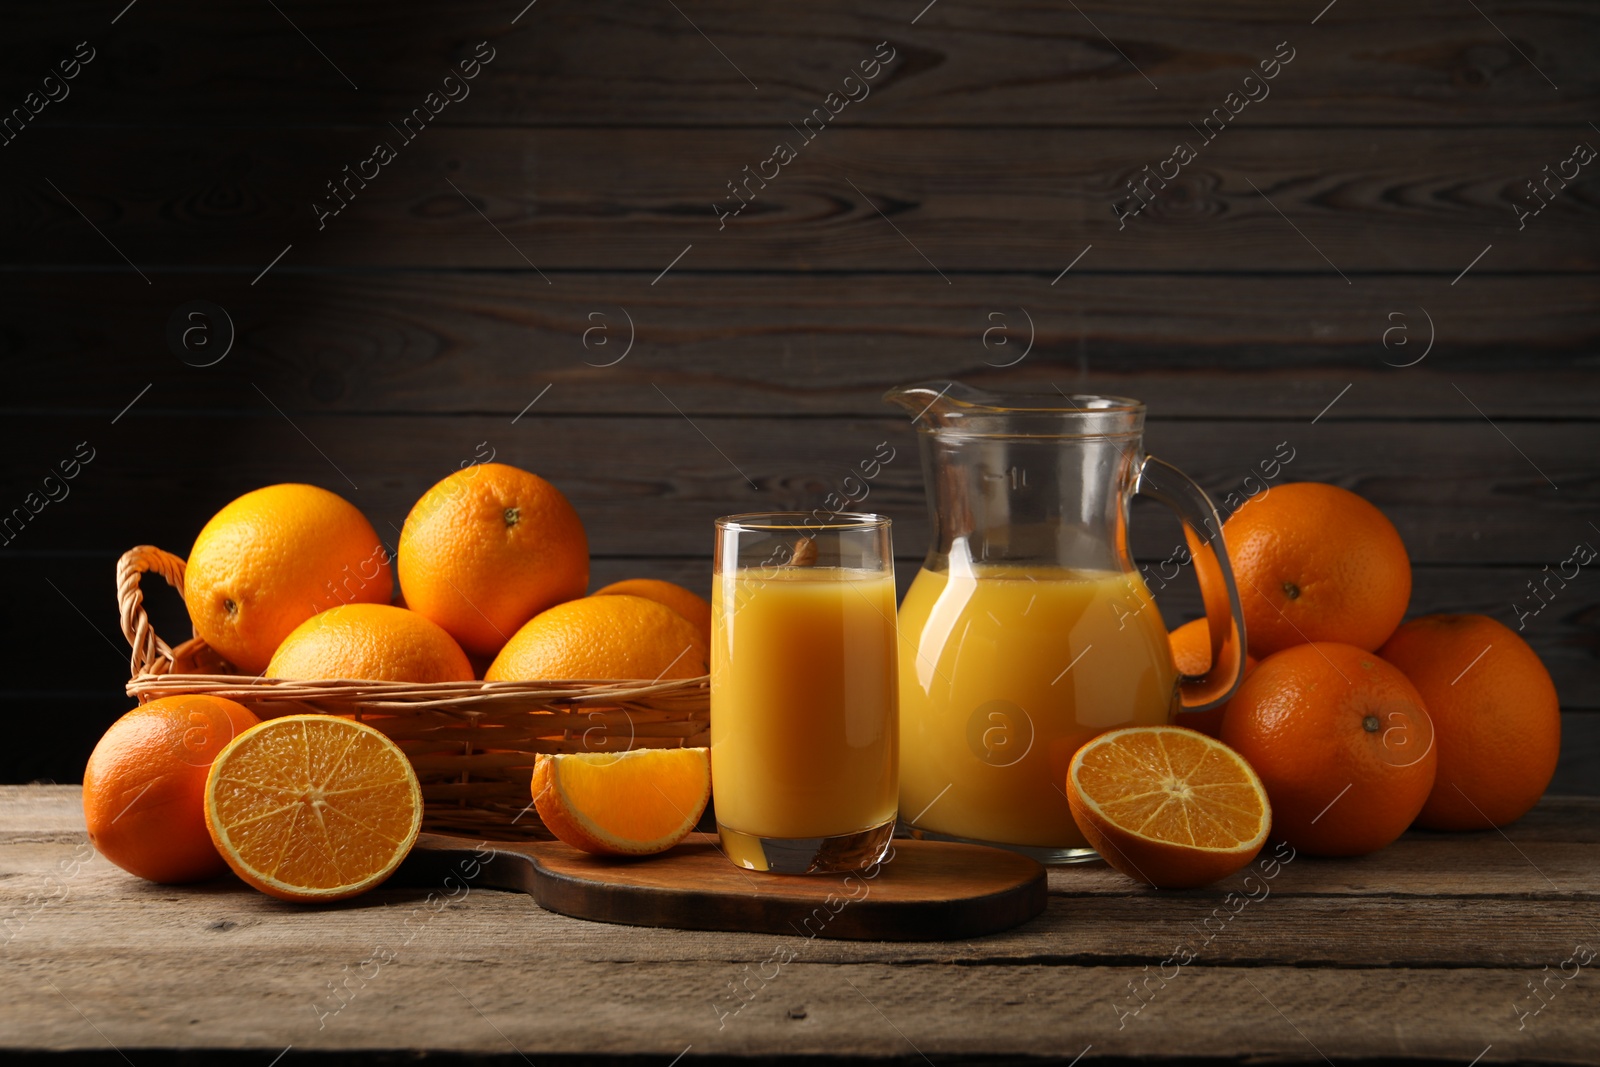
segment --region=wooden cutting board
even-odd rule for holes
[[[546,910],[582,919],[630,925],[781,934],[832,939],[934,941],[975,937],[1011,928],[1043,912],[1046,904],[1046,870],[1034,860],[1011,852],[972,845],[896,839],[891,859],[854,875],[778,875],[739,869],[723,856],[714,834],[695,833],[666,853],[642,859],[614,859],[592,856],[559,842],[486,842],[424,833],[394,879],[400,884],[431,888],[447,899],[484,887],[525,891]]]

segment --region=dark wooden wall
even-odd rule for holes
[[[0,778],[75,780],[98,732],[125,707],[126,650],[117,631],[111,565],[122,548],[148,541],[184,553],[207,515],[238,493],[270,481],[308,480],[346,494],[391,535],[414,498],[442,474],[486,454],[542,472],[574,499],[591,531],[597,581],[648,573],[706,586],[712,517],[737,510],[814,506],[883,440],[898,449],[868,501],[894,517],[903,581],[926,543],[921,481],[908,419],[878,401],[886,386],[933,377],[1136,395],[1150,404],[1149,446],[1223,496],[1288,442],[1295,456],[1281,478],[1329,480],[1363,493],[1396,521],[1417,564],[1413,611],[1480,610],[1515,625],[1530,582],[1600,535],[1600,162],[1590,163],[1533,218],[1527,183],[1600,139],[1600,13],[1590,1],[1308,0],[861,3],[749,4],[717,0],[419,4],[158,2],[45,4],[9,17],[0,72],[0,108],[17,107],[84,40],[95,53],[60,99],[0,144],[4,509],[15,507],[86,440],[95,458],[0,551],[6,730]],[[1522,631],[1550,665],[1567,712],[1558,790],[1600,792],[1600,566],[1571,579]],[[485,40],[495,56],[409,144],[391,129]],[[882,42],[895,56],[812,142],[793,132]],[[1193,131],[1264,58],[1294,56],[1211,143]],[[383,139],[397,155],[320,230],[313,204]],[[1123,228],[1111,205],[1184,141],[1201,151]],[[722,229],[714,206],[784,140],[798,156]],[[226,310],[234,337],[229,355],[208,367],[229,329],[213,313],[187,349],[167,337],[176,310],[197,299]],[[1141,505],[1134,519],[1138,554],[1159,561],[1180,536],[1173,520]],[[1187,584],[1159,594],[1170,623],[1197,610]],[[185,636],[170,597],[157,615],[168,638]]]

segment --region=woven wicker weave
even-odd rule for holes
[[[239,701],[262,719],[305,712],[350,715],[377,728],[402,746],[417,771],[425,800],[425,829],[497,838],[549,837],[529,807],[532,764],[538,752],[621,751],[628,748],[694,746],[708,744],[709,688],[707,677],[669,681],[471,682],[419,684],[344,680],[295,681],[244,677],[197,637],[172,648],[152,630],[139,584],[145,572],[156,572],[182,594],[185,560],[150,545],[126,551],[117,564],[117,584],[122,630],[132,649],[127,693],[142,701],[178,694],[208,694]]]

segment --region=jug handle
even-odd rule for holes
[[[1186,475],[1167,462],[1146,454],[1140,462],[1135,491],[1164,503],[1180,516],[1200,587],[1210,636],[1211,661],[1209,669],[1202,675],[1181,675],[1180,712],[1198,712],[1215,708],[1232,697],[1242,679],[1246,639],[1240,598],[1226,551],[1216,551],[1223,546],[1220,517],[1206,493]]]

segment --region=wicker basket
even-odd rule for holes
[[[425,804],[424,828],[433,831],[491,838],[543,838],[549,836],[530,807],[530,780],[535,754],[708,744],[709,686],[707,677],[659,682],[630,681],[405,683],[342,680],[300,681],[244,677],[197,636],[173,648],[155,634],[145,609],[140,583],[145,571],[157,572],[182,595],[185,561],[151,545],[127,551],[118,561],[117,580],[121,627],[132,649],[127,693],[141,701],[178,694],[208,694],[235,700],[262,718],[309,712],[352,716],[382,731],[404,749],[420,778]]]

